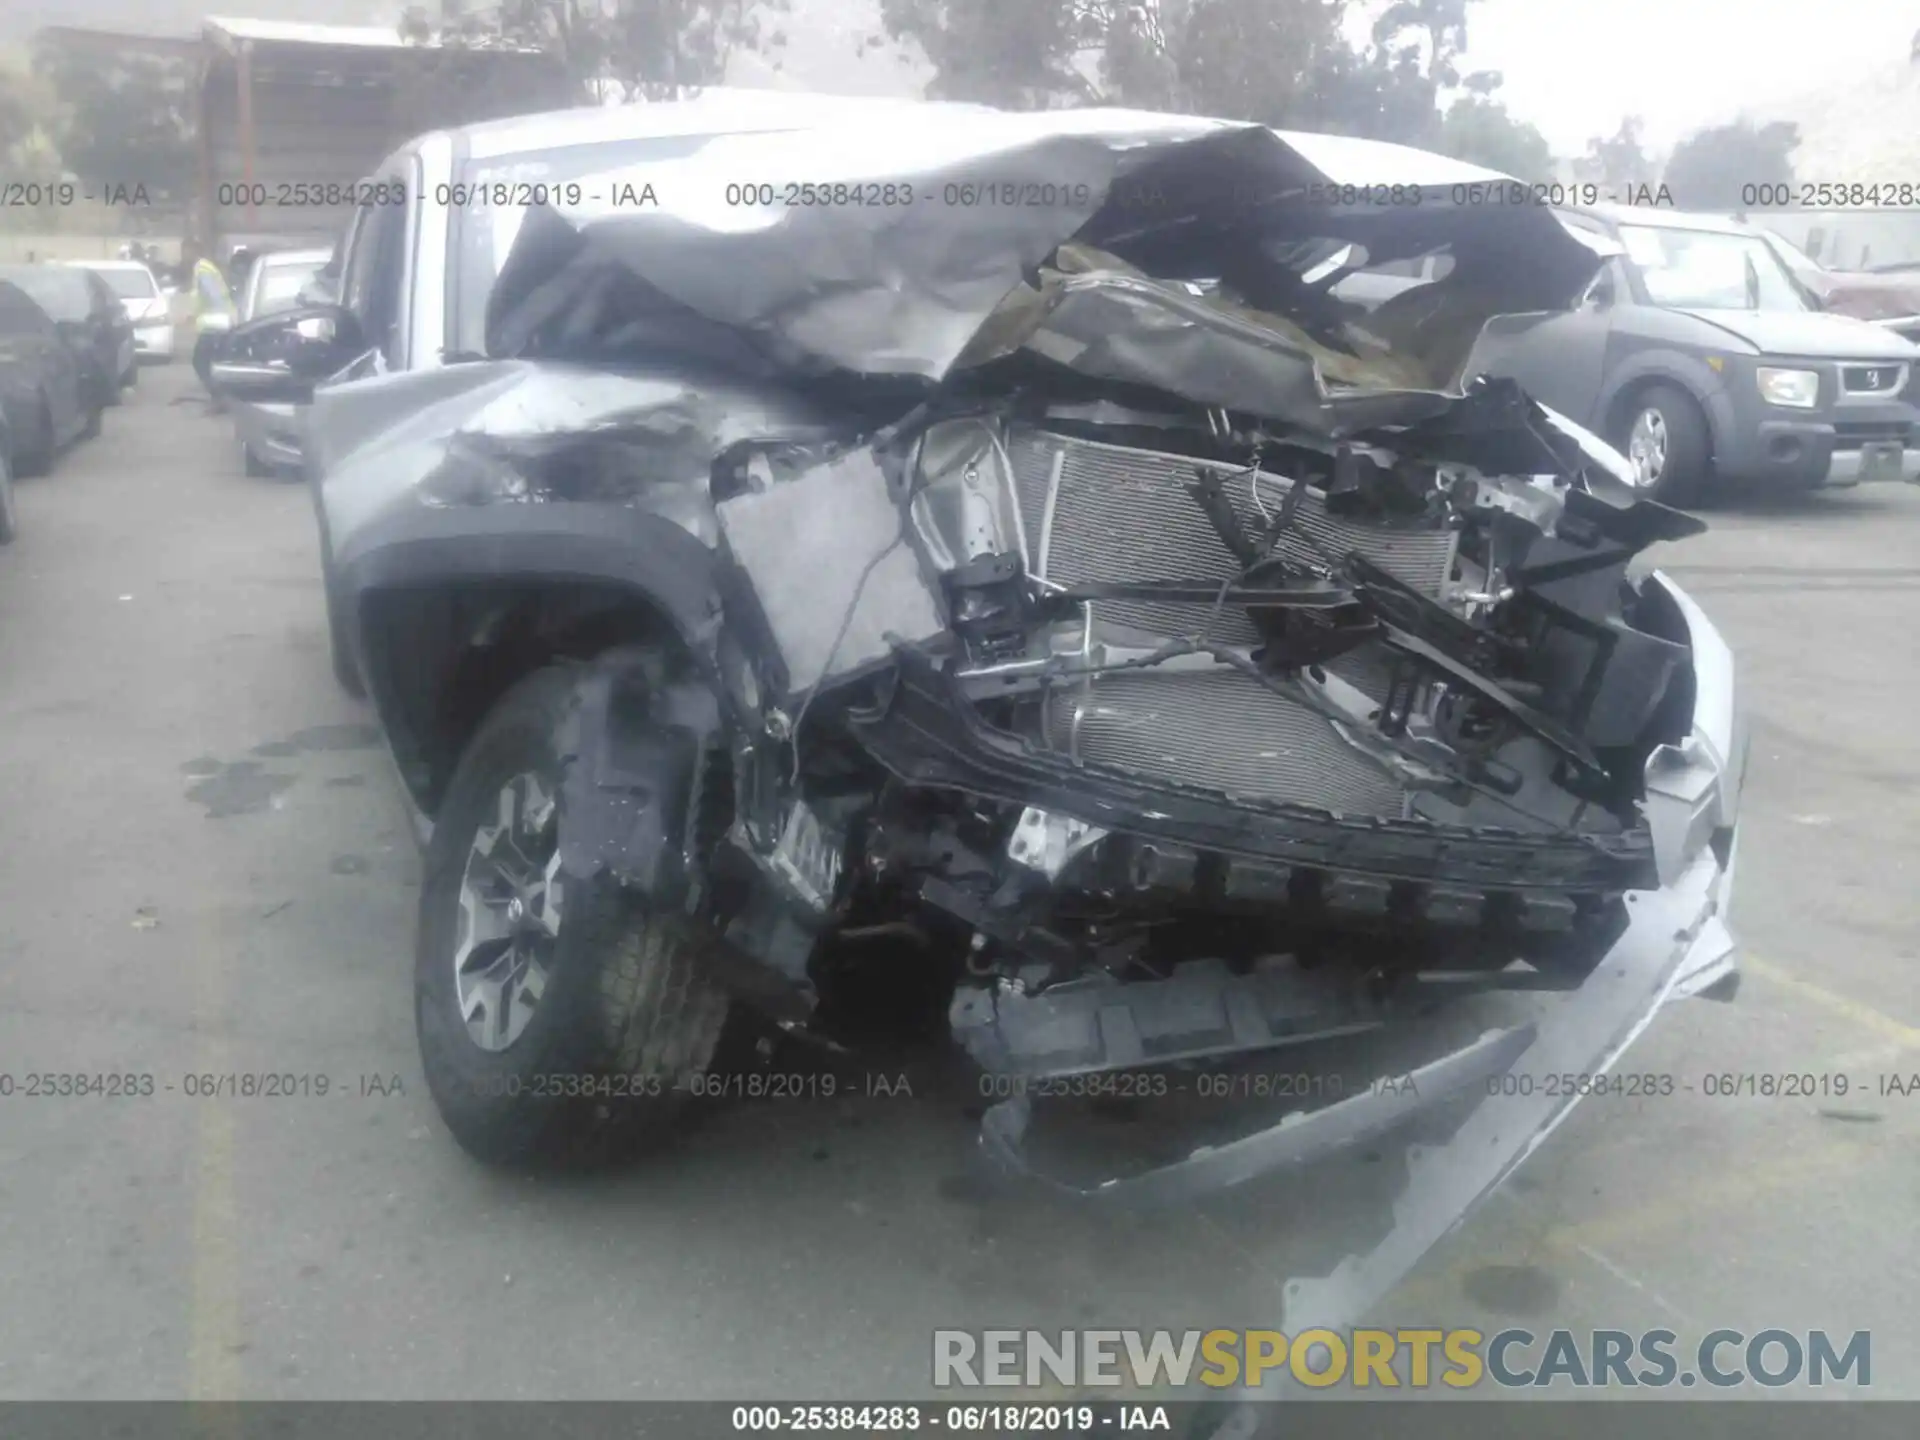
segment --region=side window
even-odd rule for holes
[[[1582,306],[1594,304],[1602,291],[1610,292],[1613,302],[1619,303],[1630,299],[1632,294],[1625,268],[1618,256],[1609,258],[1581,298]]]
[[[408,214],[407,206],[389,203],[362,206],[356,216],[348,245],[341,292],[343,306],[355,316],[370,347],[379,350],[390,365],[400,364],[405,244]]]

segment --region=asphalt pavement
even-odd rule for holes
[[[409,981],[418,865],[369,711],[336,689],[326,662],[313,515],[300,485],[243,478],[227,421],[208,415],[181,364],[156,370],[52,476],[19,485],[20,540],[0,555],[0,1069],[14,1089],[0,1098],[0,1398],[821,1398],[923,1394],[934,1328],[1272,1324],[1287,1275],[1338,1259],[1346,1225],[1391,1205],[1391,1166],[1372,1151],[1184,1213],[1127,1215],[1004,1201],[978,1183],[970,1155],[978,1098],[927,1056],[903,1050],[819,1099],[717,1104],[669,1156],[617,1175],[534,1178],[487,1173],[463,1157],[439,1125],[417,1068]],[[1377,1317],[1447,1326],[1873,1331],[1873,1394],[1920,1397],[1913,1218],[1920,1188],[1920,1094],[1887,1093],[1883,1076],[1920,1077],[1920,823],[1919,488],[1903,486],[1714,512],[1712,532],[1659,557],[1721,624],[1737,651],[1755,726],[1734,915],[1749,967],[1737,1000],[1671,1006],[1623,1068],[1676,1078],[1672,1095],[1590,1099],[1509,1184],[1434,1252]],[[1714,1094],[1709,1076],[1822,1076],[1812,1096]],[[121,1095],[25,1095],[30,1075],[126,1076]],[[205,1096],[269,1074],[284,1093]]]

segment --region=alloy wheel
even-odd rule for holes
[[[479,826],[471,846],[460,887],[461,935],[453,954],[456,997],[462,1020],[475,1044],[492,1053],[506,1050],[520,1038],[534,1014],[549,981],[562,916],[557,796],[540,777],[524,772],[511,778],[500,790],[494,824]]]
[[[1666,470],[1669,452],[1669,439],[1665,418],[1659,410],[1647,407],[1638,414],[1629,433],[1628,454],[1638,485],[1648,487],[1657,484]]]

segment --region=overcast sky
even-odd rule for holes
[[[1474,68],[1500,69],[1506,78],[1502,93],[1512,111],[1537,125],[1558,154],[1582,153],[1589,136],[1612,132],[1626,113],[1644,116],[1649,146],[1663,149],[1695,128],[1730,117],[1742,109],[1834,87],[1907,58],[1920,18],[1920,0],[1483,0],[1470,10],[1469,59]]]
[[[1559,155],[1582,154],[1590,136],[1613,132],[1624,114],[1644,116],[1649,146],[1661,151],[1693,129],[1815,92],[1843,95],[1858,82],[1903,64],[1920,21],[1920,0],[1480,0],[1470,9],[1470,64],[1504,72],[1504,97],[1513,111],[1537,125]],[[39,24],[53,22],[137,26],[190,35],[204,10],[285,18],[360,20],[373,10],[397,13],[403,0],[0,0],[0,39],[22,39]],[[855,37],[878,28],[878,0],[792,0],[783,27],[791,37],[787,69],[792,77],[831,91],[909,93],[917,88],[909,68],[873,57],[855,60]],[[771,83],[772,67],[757,61],[739,65],[733,83]],[[1365,13],[1386,0],[1355,0],[1350,9],[1356,31],[1365,32]]]

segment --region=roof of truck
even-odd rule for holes
[[[989,107],[958,103],[710,86],[689,99],[566,109],[480,123],[458,130],[474,158],[490,158],[598,142],[802,127],[877,114],[935,110],[983,114]]]
[[[991,116],[996,129],[1054,133],[1097,132],[1110,127],[1149,132],[1168,125],[1193,127],[1196,136],[1210,127],[1242,125],[1246,122],[1110,108],[1017,114],[971,103],[714,87],[688,99],[563,110],[482,123],[456,130],[474,159],[488,159],[606,141],[805,129],[876,117]],[[1274,131],[1330,180],[1349,186],[1403,185],[1442,186],[1508,180],[1507,176],[1472,163],[1390,142],[1308,132]]]
[[[1661,229],[1679,229],[1738,235],[1755,234],[1751,226],[1728,215],[1676,210],[1665,206],[1642,205],[1595,204],[1564,207],[1571,213],[1588,216],[1610,225],[1630,225]]]

